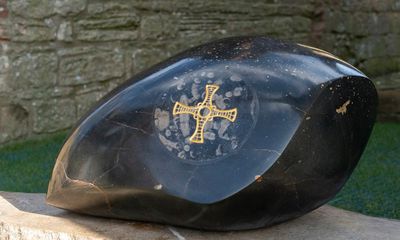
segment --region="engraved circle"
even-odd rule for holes
[[[199,108],[198,113],[199,115],[203,117],[207,117],[211,114],[211,110],[210,107],[204,106],[203,106]]]
[[[243,76],[225,71],[205,71],[197,71],[173,78],[169,88],[164,91],[156,101],[154,112],[154,128],[160,142],[166,149],[169,155],[181,161],[197,164],[203,164],[225,158],[239,150],[247,140],[255,125],[258,115],[258,99],[256,93],[245,80]]]

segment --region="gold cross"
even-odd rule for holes
[[[195,131],[191,137],[190,136],[190,141],[194,143],[204,143],[204,127],[208,121],[212,121],[214,117],[219,117],[224,118],[232,122],[236,121],[237,112],[237,108],[226,110],[219,110],[216,106],[212,104],[212,99],[214,95],[219,88],[219,86],[215,85],[206,85],[205,93],[205,97],[203,101],[197,104],[197,106],[188,106],[179,102],[176,102],[173,109],[173,115],[184,114],[191,114],[196,121],[196,127]]]

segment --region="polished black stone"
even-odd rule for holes
[[[301,45],[278,41],[262,37],[236,37],[213,42],[188,50],[134,77],[105,97],[77,124],[59,154],[48,189],[47,202],[54,206],[82,213],[100,216],[156,222],[202,229],[225,230],[250,229],[274,224],[303,215],[329,201],[342,187],[357,164],[369,137],[376,116],[377,96],[373,83],[360,71],[325,51]]]

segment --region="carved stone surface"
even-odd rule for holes
[[[274,224],[303,215],[327,202],[340,190],[356,165],[368,140],[376,116],[377,94],[371,81],[355,68],[324,51],[306,46],[277,41],[262,37],[240,37],[220,40],[188,50],[132,78],[104,98],[80,121],[67,140],[58,157],[49,186],[47,200],[51,205],[82,213],[109,217],[157,222],[203,229],[227,230],[250,229]]]

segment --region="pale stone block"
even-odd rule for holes
[[[15,240],[30,239],[71,239],[78,240],[113,239],[126,240],[130,239],[141,240],[157,239],[174,240],[206,240],[210,239],[227,240],[253,240],[276,239],[282,240],[299,239],[344,240],[352,239],[357,240],[400,240],[400,221],[371,217],[343,210],[329,206],[324,206],[300,218],[271,227],[248,231],[224,232],[206,232],[169,226],[138,222],[117,220],[80,215],[54,208],[45,204],[45,198],[44,194],[0,192],[0,239],[11,239]]]

